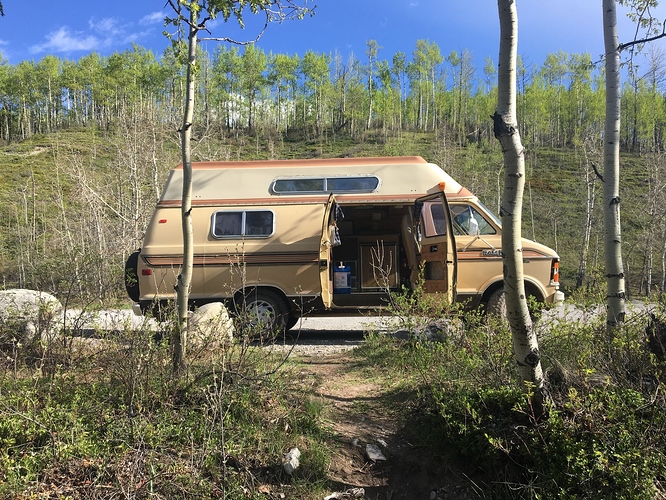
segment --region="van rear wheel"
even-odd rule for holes
[[[290,315],[287,322],[286,327],[287,331],[292,329],[298,322],[300,318],[299,316],[291,315]]]
[[[270,290],[255,289],[245,295],[244,300],[244,306],[241,310],[245,313],[241,319],[246,320],[250,329],[262,334],[269,333],[284,333],[288,323],[289,311],[286,303],[279,294]]]

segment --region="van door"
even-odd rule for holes
[[[454,236],[449,208],[444,193],[438,193],[420,198],[415,201],[413,213],[414,229],[423,270],[423,287],[425,292],[444,293],[451,304],[456,298],[457,270],[457,256]]]
[[[324,305],[327,309],[331,307],[333,299],[333,289],[331,275],[331,248],[336,243],[332,240],[337,230],[334,207],[336,206],[335,196],[331,194],[328,200],[325,208],[322,226],[322,232],[319,253],[319,268],[321,287],[321,296]]]

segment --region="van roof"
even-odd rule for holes
[[[280,197],[271,194],[270,187],[276,179],[313,177],[320,176],[345,176],[374,175],[380,178],[379,186],[371,196],[386,196],[409,199],[423,195],[438,192],[443,188],[447,196],[473,196],[470,192],[435,164],[428,162],[419,156],[403,156],[397,157],[331,158],[218,162],[192,162],[193,190],[193,201],[240,199],[273,198],[276,202]],[[161,203],[180,201],[182,196],[182,178],[183,168],[181,163],[171,171],[160,200]]]

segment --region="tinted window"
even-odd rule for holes
[[[258,211],[256,212],[246,212],[245,227],[245,236],[267,236],[273,233],[273,213],[268,211]]]
[[[371,192],[375,190],[379,183],[379,179],[375,177],[343,177],[339,178],[327,178],[327,192]]]
[[[281,179],[274,182],[273,187],[273,191],[278,194],[300,192],[324,192],[324,178],[316,178],[314,179]]]
[[[432,217],[435,233],[436,234],[427,234],[431,232],[426,230],[426,236],[445,235],[446,233],[446,219],[444,213],[444,206],[440,203],[430,203],[426,206],[429,206]]]
[[[271,189],[273,193],[278,194],[309,193],[307,194],[320,193],[353,193],[358,192],[367,193],[375,191],[379,185],[379,178],[372,176],[365,176],[357,177],[349,176],[338,177],[302,178],[280,179],[274,181]]]
[[[270,236],[273,232],[274,224],[274,214],[270,211],[225,211],[214,213],[212,232],[214,237],[219,238],[262,237]]]

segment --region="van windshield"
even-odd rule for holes
[[[496,225],[501,229],[502,225],[501,220],[489,209],[481,202],[477,199],[476,204],[481,208],[484,215],[489,216]]]

